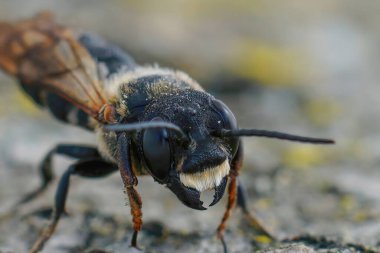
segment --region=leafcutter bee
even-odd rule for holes
[[[240,136],[257,136],[320,144],[331,144],[333,140],[304,137],[271,131],[238,128],[234,115],[225,104],[208,93],[195,81],[183,72],[154,66],[140,66],[125,52],[118,47],[90,34],[76,33],[55,22],[51,14],[42,13],[30,19],[13,23],[0,23],[0,67],[10,75],[16,77],[24,91],[39,105],[48,109],[56,119],[96,132],[98,142],[98,148],[65,144],[58,145],[47,154],[40,167],[43,177],[41,186],[23,199],[21,203],[31,200],[44,191],[52,179],[51,159],[55,155],[63,155],[78,159],[76,163],[72,164],[61,177],[57,188],[53,215],[49,225],[44,229],[31,248],[30,252],[38,252],[52,235],[63,212],[68,192],[70,177],[74,175],[86,177],[102,177],[116,171],[120,172],[128,198],[134,227],[131,245],[137,248],[137,235],[142,226],[142,202],[137,189],[139,175],[151,175],[156,182],[169,188],[184,205],[197,210],[206,210],[199,196],[205,190],[214,190],[214,197],[210,206],[215,205],[223,196],[228,182],[228,203],[217,233],[227,251],[223,236],[225,225],[236,202],[259,232],[271,236],[266,230],[247,209],[242,186],[236,181],[242,166],[243,153]]]

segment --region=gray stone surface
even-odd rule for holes
[[[265,139],[245,139],[246,157],[241,179],[247,187],[250,198],[250,208],[269,229],[282,240],[293,238],[279,243],[264,244],[257,242],[257,237],[241,216],[240,210],[235,211],[228,227],[226,238],[231,252],[378,252],[380,243],[380,120],[379,21],[380,3],[376,1],[330,0],[307,2],[301,0],[277,1],[160,1],[56,1],[40,0],[28,1],[15,0],[0,2],[0,19],[15,19],[29,16],[43,9],[53,10],[61,21],[81,29],[96,32],[124,46],[141,62],[154,62],[185,70],[225,101],[235,113],[241,126],[278,130],[307,135],[335,137],[337,144],[331,147],[317,147]],[[56,181],[45,195],[8,216],[4,216],[16,201],[39,185],[37,166],[45,153],[57,143],[62,142],[95,144],[95,138],[91,133],[58,123],[45,112],[39,111],[21,94],[12,80],[0,74],[0,253],[25,252],[46,222],[46,209],[52,204]],[[69,214],[60,223],[56,232],[45,248],[43,252],[91,252],[94,248],[110,252],[138,252],[128,247],[132,232],[129,212],[122,189],[120,177],[116,174],[102,180],[73,179],[67,206]],[[185,208],[170,192],[148,177],[140,179],[139,186],[143,199],[144,228],[139,240],[144,252],[221,252],[221,245],[213,234],[224,211],[225,200],[209,210],[201,212]],[[58,176],[70,164],[70,160],[57,157],[54,162]]]

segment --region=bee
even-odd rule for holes
[[[223,196],[229,180],[227,208],[216,232],[227,252],[223,234],[226,224],[236,203],[257,231],[270,237],[272,236],[248,210],[243,188],[238,179],[243,159],[242,136],[255,136],[318,144],[331,144],[334,140],[305,137],[272,131],[239,128],[234,115],[225,104],[208,93],[194,80],[183,72],[155,66],[142,66],[137,64],[132,57],[117,46],[91,34],[77,33],[56,22],[51,13],[43,12],[29,19],[11,23],[4,22],[0,23],[0,66],[4,71],[18,80],[22,89],[40,106],[48,109],[57,120],[95,132],[98,140],[98,147],[64,144],[59,144],[46,155],[41,164],[42,185],[19,202],[24,203],[33,199],[46,189],[53,177],[51,162],[53,155],[63,155],[77,159],[64,173],[60,179],[56,191],[54,209],[50,222],[43,230],[30,249],[31,253],[39,252],[52,235],[64,210],[69,188],[70,177],[74,175],[93,178],[102,177],[119,170],[129,202],[134,231],[130,245],[137,248],[137,236],[142,227],[142,201],[137,189],[138,181],[137,176],[150,175],[158,183],[167,187],[183,204],[192,209],[205,210],[206,208],[200,198],[201,193],[207,190],[213,190],[214,194],[211,206],[217,204]]]

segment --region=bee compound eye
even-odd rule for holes
[[[221,101],[217,99],[213,101],[213,104],[217,112],[222,120],[223,125],[222,128],[229,130],[237,129],[238,128],[236,119],[232,111]],[[235,155],[239,145],[239,138],[237,137],[227,137],[229,138],[225,138],[226,142],[230,148],[230,152],[233,157]]]
[[[214,100],[213,103],[216,109],[222,120],[223,124],[223,128],[228,129],[236,129],[237,127],[237,122],[235,117],[231,110],[221,101],[219,100]]]
[[[144,158],[147,164],[148,168],[156,179],[164,180],[168,175],[170,167],[171,159],[169,139],[168,131],[162,128],[160,129],[147,129],[144,131],[142,140],[143,148]],[[157,118],[152,120],[158,120]]]

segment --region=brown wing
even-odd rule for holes
[[[18,78],[26,85],[51,91],[63,97],[96,119],[100,110],[107,102],[98,77],[96,64],[88,52],[76,39],[73,33],[67,28],[55,23],[50,13],[42,13],[30,19],[14,23],[0,23],[0,67],[10,74]]]

